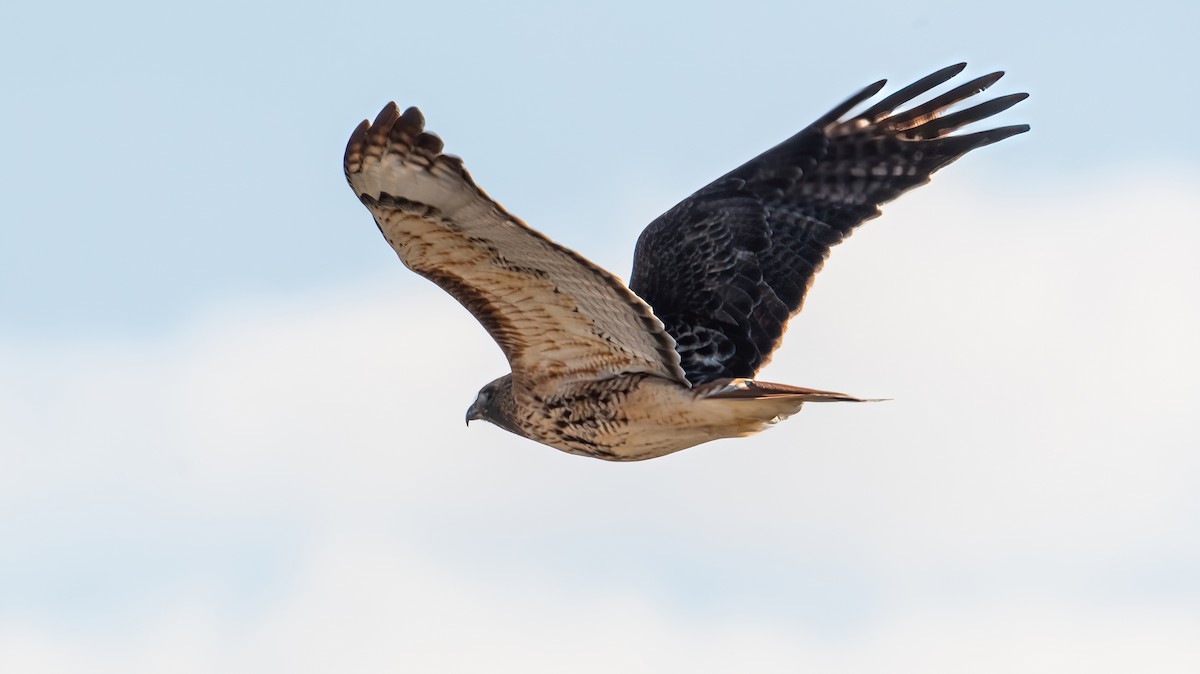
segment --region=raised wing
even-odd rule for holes
[[[644,372],[686,384],[673,341],[645,303],[611,274],[533,230],[507,212],[476,187],[459,158],[442,154],[442,140],[423,131],[424,119],[415,107],[401,114],[393,102],[385,107],[372,125],[365,121],[352,133],[343,162],[348,181],[404,264],[439,285],[472,313],[502,348],[513,370],[515,395],[552,396],[558,388],[578,382],[609,378],[624,373]]]
[[[929,180],[931,174],[971,150],[1029,130],[1027,125],[1009,126],[981,132],[950,136],[952,131],[1006,109],[1028,96],[1022,93],[1002,97],[947,115],[947,108],[986,89],[1002,76],[1001,71],[980,77],[899,113],[894,110],[957,75],[966,65],[958,64],[934,73],[889,96],[854,117],[841,119],[854,107],[880,92],[886,80],[869,86],[797,134],[697,192],[651,223],[638,240],[630,288],[649,303],[676,341],[685,372],[693,385],[727,377],[753,377],[779,344],[789,319],[801,309],[806,292],[832,247],[863,222],[880,214],[878,206]]]

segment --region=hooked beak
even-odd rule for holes
[[[471,405],[466,414],[466,424],[469,428],[470,421],[483,419],[481,405],[477,402]]]

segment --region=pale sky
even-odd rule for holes
[[[0,370],[0,672],[323,671],[1190,672],[1200,669],[1199,339],[1200,137],[1189,130],[1200,6],[1187,2],[1108,5],[935,3],[838,5],[693,3],[568,5],[291,5],[25,4],[0,13]],[[974,153],[891,206],[833,253],[765,379],[893,399],[876,405],[815,405],[757,438],[713,443],[645,464],[617,465],[573,457],[461,418],[479,387],[505,371],[501,353],[459,305],[398,262],[342,178],[340,156],[350,131],[389,100],[416,106],[490,194],[533,226],[625,277],[639,229],[688,193],[796,131],[865,84],[886,76],[890,89],[963,59],[969,76],[1008,70],[993,92],[1032,94],[996,124],[1031,123],[1032,132]]]

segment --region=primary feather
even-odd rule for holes
[[[675,339],[688,379],[694,384],[730,377],[754,377],[778,346],[790,318],[801,309],[807,291],[831,249],[860,224],[880,214],[879,206],[928,181],[932,173],[974,149],[1028,130],[1028,126],[1010,126],[963,136],[946,136],[952,129],[997,113],[1024,98],[1024,94],[1003,97],[954,115],[941,116],[947,108],[980,92],[1001,78],[1002,72],[983,76],[910,110],[893,114],[894,110],[956,75],[964,63],[939,71],[883,99],[860,114],[846,118],[847,112],[876,93],[885,82],[870,86],[794,136],[706,186],[652,222],[639,238],[629,287],[649,303]]]

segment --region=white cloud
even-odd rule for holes
[[[214,614],[202,595],[186,597],[121,642],[93,638],[51,639],[36,631],[6,629],[0,641],[0,661],[12,672],[146,672],[275,671],[312,672],[376,670],[458,672],[624,671],[781,672],[808,669],[832,672],[997,672],[1124,671],[1191,672],[1200,664],[1193,637],[1200,625],[1197,615],[1158,607],[1084,608],[1025,597],[961,607],[917,607],[885,616],[850,634],[820,634],[753,615],[723,615],[704,621],[676,615],[632,592],[600,595],[585,588],[519,583],[504,585],[454,573],[404,547],[358,539],[338,539],[311,560],[287,596],[268,613],[247,626]]]
[[[835,253],[766,379],[896,398],[876,405],[818,405],[758,438],[715,443],[645,464],[614,465],[567,456],[479,424],[464,430],[461,417],[478,387],[503,371],[503,360],[474,321],[432,286],[398,272],[380,283],[281,302],[264,298],[202,316],[177,335],[126,343],[0,344],[0,532],[9,543],[0,560],[0,669],[7,671],[236,671],[400,668],[407,671],[818,670],[961,671],[1194,670],[1200,597],[1196,439],[1200,283],[1190,256],[1200,247],[1188,182],[1146,181],[1108,192],[1025,199],[973,191],[950,177],[901,201]]]

